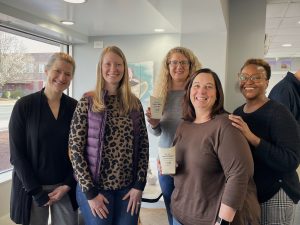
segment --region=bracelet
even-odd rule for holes
[[[230,222],[223,219],[218,216],[217,219],[217,221],[216,222],[220,224],[218,225],[230,225]]]

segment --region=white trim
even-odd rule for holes
[[[4,172],[0,173],[0,184],[8,181],[11,180],[12,176],[12,170],[11,170]]]

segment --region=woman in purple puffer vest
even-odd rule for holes
[[[97,82],[95,90],[86,94],[78,103],[72,120],[69,141],[69,145],[71,161],[78,181],[77,194],[77,200],[84,219],[85,223],[91,225],[128,225],[137,224],[142,192],[145,187],[149,154],[149,147],[143,109],[139,99],[130,91],[128,69],[126,59],[122,51],[117,46],[111,46],[104,49],[99,60],[97,71]]]

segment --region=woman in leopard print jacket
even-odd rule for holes
[[[86,94],[78,103],[72,120],[69,141],[70,155],[75,174],[78,181],[77,194],[77,200],[86,224],[93,225],[128,225],[137,224],[142,192],[145,187],[149,154],[149,149],[148,138],[142,105],[137,97],[130,91],[128,69],[126,59],[122,51],[117,46],[112,46],[104,49],[99,62],[97,72],[97,84],[95,90]]]

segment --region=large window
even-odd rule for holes
[[[26,38],[14,32],[10,33],[0,27],[0,173],[11,169],[12,167],[10,163],[10,153],[8,139],[8,124],[13,107],[16,101],[21,97],[40,90],[44,86],[45,76],[43,70],[50,56],[53,52],[66,51],[68,46],[41,38],[37,39],[36,37],[32,36],[33,39],[27,38],[31,35],[26,34]]]

